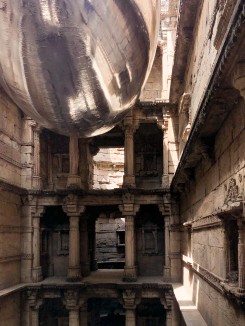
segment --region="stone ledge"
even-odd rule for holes
[[[0,300],[3,297],[7,296],[11,294],[25,289],[27,285],[27,284],[22,283],[22,284],[15,285],[7,288],[5,289],[0,290]]]
[[[201,315],[196,306],[192,300],[191,296],[183,285],[179,283],[174,283],[173,286],[174,294],[180,310],[182,316],[186,326],[197,326],[195,325],[202,326],[208,326]]]

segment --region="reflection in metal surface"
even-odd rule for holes
[[[158,0],[0,0],[0,84],[19,107],[28,115],[45,127],[66,135],[73,133],[86,137],[104,132],[112,128],[135,102],[145,81],[154,58],[160,8]]]

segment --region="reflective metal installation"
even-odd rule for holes
[[[24,112],[45,127],[61,134],[67,135],[74,133],[81,137],[88,137],[102,133],[110,129],[123,118],[127,111],[135,102],[150,70],[155,53],[157,40],[160,6],[160,0],[0,0],[0,84],[7,93]]]

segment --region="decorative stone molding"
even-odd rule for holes
[[[10,262],[19,261],[21,260],[21,256],[19,255],[13,255],[15,256],[10,256],[0,257],[0,264],[2,263],[6,263]]]
[[[234,69],[232,76],[232,83],[235,88],[239,90],[240,93],[244,100],[245,98],[245,61],[241,61],[237,63]]]
[[[159,205],[158,204],[159,210],[162,214],[163,216],[170,215],[171,215],[171,203],[168,203]]]
[[[235,202],[239,202],[242,201],[242,197],[239,193],[239,188],[238,186],[235,178],[231,178],[229,182],[228,188],[227,189],[227,185],[225,189],[227,192],[224,202],[224,205],[230,205]]]
[[[191,225],[193,230],[197,229],[210,228],[215,227],[222,226],[222,220],[216,215],[212,215],[204,217],[203,217],[199,219],[192,221]]]
[[[21,228],[20,226],[4,225],[0,225],[0,233],[19,233],[21,232]]]
[[[222,0],[219,7],[220,15],[218,15],[220,18],[218,25],[217,30],[214,41],[214,45],[217,50],[219,49],[222,42],[225,34],[228,28],[230,21],[236,2],[232,0]]]
[[[189,109],[191,101],[191,98],[190,93],[184,93],[181,97],[179,108],[179,113],[188,113],[189,115]]]

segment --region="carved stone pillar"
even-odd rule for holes
[[[170,262],[170,237],[169,224],[170,226],[169,204],[162,204],[164,205],[159,205],[159,210],[162,214],[164,219],[164,248],[165,246],[164,255],[164,265],[163,278],[165,282],[169,282],[171,277]]]
[[[95,225],[96,221],[94,220],[95,221],[91,221],[90,228],[90,232],[91,240],[90,238],[91,254],[91,269],[92,271],[96,271],[98,268],[96,256],[96,234]]]
[[[33,124],[33,120],[31,120],[31,118],[25,116],[22,120],[22,128],[21,149],[21,162],[23,166],[22,172],[21,175],[21,181],[22,187],[29,189],[31,189],[33,185],[33,134],[33,130],[32,128]]]
[[[136,295],[136,292],[130,289],[123,291],[123,304],[125,309],[126,317],[126,321],[125,325],[128,326],[136,326],[136,307],[140,300]]]
[[[80,232],[79,228],[80,216],[85,210],[85,206],[78,206],[78,197],[74,195],[68,195],[66,199],[66,203],[63,207],[64,211],[65,211],[69,218],[70,225],[69,234],[69,263],[67,279],[70,281],[77,281],[81,279],[80,253]]]
[[[238,283],[240,293],[245,291],[245,226],[242,219],[239,219],[238,222]]]
[[[125,259],[124,276],[124,280],[127,281],[136,281],[137,277],[136,267],[135,256],[135,247],[136,243],[135,234],[135,223],[134,216],[125,216]]]
[[[81,228],[80,239],[81,257],[81,270],[82,276],[88,276],[90,272],[89,252],[88,243],[88,219],[87,221],[86,217],[82,217],[80,223]]]
[[[164,123],[162,127],[163,133],[163,170],[162,183],[162,187],[165,188],[169,187],[169,147],[168,128],[168,118],[164,118]]]
[[[83,326],[83,325],[86,326],[88,325],[88,316],[87,307],[87,303],[85,300],[83,304],[79,304],[81,305],[80,308],[80,325]]]
[[[34,150],[33,155],[33,184],[32,184],[34,189],[41,189],[42,183],[41,185],[41,180],[40,161],[40,136],[42,129],[41,127],[36,124],[34,124],[33,129],[33,146]]]
[[[164,219],[164,226],[165,244],[165,252],[164,275],[164,280],[166,281],[170,281],[170,257],[169,259],[170,251],[170,233],[169,228],[170,222],[170,218],[169,216],[165,216]]]
[[[40,225],[40,219],[42,216],[44,212],[44,208],[45,207],[42,206],[38,207],[31,207],[32,223],[33,230],[32,245],[33,262],[32,267],[32,281],[35,282],[40,282],[42,279],[42,269],[40,263],[40,232],[41,234]]]
[[[43,302],[43,300],[39,298],[38,297],[38,291],[34,290],[32,291],[27,291],[27,298],[28,304],[30,308],[29,312],[30,314],[29,319],[30,323],[28,324],[31,326],[39,326],[39,309]]]
[[[65,292],[64,299],[64,303],[66,307],[66,308],[69,312],[69,326],[78,326],[80,325],[79,318],[79,308],[80,310],[79,301],[79,292],[75,290],[68,290]]]
[[[124,128],[124,134],[125,138],[124,145],[124,153],[125,157],[124,170],[124,175],[123,184],[124,186],[135,187],[134,163],[134,134],[135,128],[131,125],[125,125]]]
[[[69,150],[70,170],[67,182],[67,187],[76,188],[81,188],[81,178],[78,174],[79,158],[79,150],[78,139],[77,135],[73,134],[70,137]]]
[[[239,91],[244,100],[245,100],[245,61],[241,61],[236,64],[233,74],[232,79],[233,86]]]
[[[172,298],[170,294],[168,293],[164,293],[162,297],[160,299],[161,304],[163,305],[166,312],[166,326],[172,326],[173,317],[172,312]]]
[[[137,280],[136,256],[136,243],[135,220],[135,214],[139,209],[139,205],[134,205],[134,196],[129,194],[125,194],[123,198],[123,205],[120,205],[119,208],[121,211],[124,218],[125,216],[125,263],[123,280],[129,282],[133,282]]]

